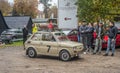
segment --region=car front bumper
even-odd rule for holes
[[[72,55],[70,56],[73,57],[79,57],[81,53],[81,51],[74,50]]]

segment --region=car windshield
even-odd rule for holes
[[[67,37],[64,33],[55,33],[55,35],[59,41],[69,41],[69,39]]]

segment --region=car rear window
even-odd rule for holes
[[[47,34],[42,34],[42,41],[56,41],[53,35],[51,34],[45,33]]]

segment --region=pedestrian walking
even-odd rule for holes
[[[27,39],[28,34],[28,30],[26,26],[24,26],[23,31],[23,42],[24,48],[25,50],[25,45],[24,45]]]
[[[110,29],[109,27],[107,34],[108,34],[108,43],[106,53],[104,56],[108,56],[110,49],[112,49],[112,53],[111,56],[114,56],[115,50],[116,37],[118,32],[118,30],[114,23],[115,22],[110,21],[109,25]]]
[[[97,36],[95,42],[95,48],[93,52],[93,54],[96,54],[98,52],[100,55],[102,48],[102,41],[104,34],[105,34],[104,29],[103,23],[99,23],[98,27],[97,25],[96,34]]]
[[[85,21],[84,20],[80,28],[80,32],[81,38],[83,45],[84,49],[82,50],[87,50],[87,35],[86,30],[88,29],[87,25]]]
[[[92,47],[93,43],[94,36],[93,38],[94,28],[92,23],[89,23],[87,31],[87,48],[86,52],[90,52],[88,51],[92,52],[93,51]]]

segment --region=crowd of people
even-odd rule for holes
[[[105,24],[101,22],[96,24],[91,23],[87,24],[86,21],[81,22],[83,23],[78,27],[78,42],[84,43],[83,44],[84,50],[83,50],[85,54],[88,53],[92,53],[93,55],[97,54],[101,54],[102,46],[103,39],[104,35],[108,35],[107,48],[106,52],[105,52],[104,56],[108,56],[110,49],[112,49],[112,53],[111,56],[114,56],[115,54],[115,50],[116,38],[118,30],[113,21],[109,21],[109,22],[108,26],[105,26]],[[27,39],[28,32],[26,27],[24,27],[23,30],[23,45]],[[52,21],[48,26],[50,32],[52,28],[53,28],[52,23]],[[36,30],[37,28],[33,28],[33,33],[37,32],[37,30]],[[94,33],[96,33],[96,36],[94,36]],[[94,46],[93,44],[94,42]]]
[[[78,42],[82,42],[84,47],[84,52],[85,54],[90,52],[91,53],[94,55],[97,54],[101,54],[102,47],[102,43],[104,35],[108,35],[108,40],[106,54],[105,52],[104,56],[108,56],[110,49],[112,49],[112,53],[111,56],[114,56],[115,54],[115,48],[116,38],[118,30],[113,21],[109,21],[108,25],[106,27],[105,24],[101,22],[96,25],[92,23],[87,24],[84,20],[81,25],[81,26],[78,27]],[[92,36],[95,34],[93,33],[96,33],[96,37]],[[93,42],[94,44],[94,50],[93,47]],[[95,41],[95,42],[93,41],[94,39]]]

